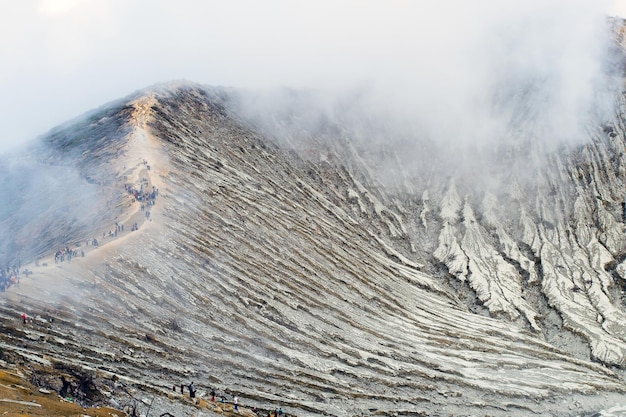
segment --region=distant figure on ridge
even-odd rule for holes
[[[62,385],[62,387],[59,392],[59,395],[64,398],[66,397],[70,388],[70,384],[65,378],[63,374],[61,377]]]

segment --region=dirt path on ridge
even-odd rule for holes
[[[163,178],[168,174],[170,166],[169,159],[163,148],[162,142],[151,134],[148,124],[151,118],[151,108],[155,102],[154,96],[148,95],[140,98],[131,103],[135,109],[130,122],[133,128],[129,134],[124,150],[113,163],[116,171],[124,174],[125,183],[144,191],[159,190],[153,206],[149,207],[141,201],[133,200],[132,204],[117,218],[117,224],[103,225],[97,227],[102,231],[93,236],[98,242],[98,246],[93,246],[91,238],[88,242],[79,242],[80,246],[68,247],[77,253],[70,261],[56,262],[54,252],[36,262],[22,265],[22,270],[27,269],[33,273],[27,276],[21,274],[19,286],[12,286],[6,291],[7,296],[18,298],[25,295],[30,296],[39,292],[51,294],[63,287],[59,283],[71,277],[80,276],[83,268],[98,269],[101,261],[111,256],[112,252],[125,245],[139,244],[143,234],[149,230],[158,231],[164,227],[162,215],[163,211],[163,201],[160,197],[165,190]],[[120,193],[127,192],[121,184]],[[135,224],[137,229],[133,230]]]

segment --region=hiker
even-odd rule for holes
[[[61,377],[62,385],[62,387],[59,392],[59,395],[64,398],[67,396],[70,386],[70,384],[65,378],[63,374]]]
[[[190,398],[195,398],[195,393],[196,391],[193,383],[194,382],[190,383],[188,387],[189,391]]]
[[[210,396],[211,394],[211,401],[213,402],[215,401],[215,397],[216,393],[215,393],[214,389],[211,389]]]
[[[26,324],[27,320],[27,317],[25,313],[22,313],[21,318],[23,322],[23,324]]]
[[[238,398],[236,395],[233,399],[234,409],[235,412],[239,411],[238,410]]]
[[[184,392],[184,385],[182,383],[180,384],[181,394],[185,393]]]

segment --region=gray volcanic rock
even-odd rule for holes
[[[622,372],[626,359],[626,336],[622,290],[626,272],[624,257],[625,145],[622,96],[611,124],[591,128],[588,143],[547,150],[532,143],[503,147],[496,152],[468,151],[469,165],[441,165],[442,150],[361,122],[357,113],[339,112],[333,117],[305,120],[307,98],[294,93],[292,105],[261,120],[246,109],[247,93],[183,83],[148,89],[53,131],[12,160],[23,160],[29,170],[61,187],[40,186],[32,177],[23,178],[25,193],[1,221],[7,232],[5,259],[33,272],[0,295],[0,311],[6,320],[2,353],[14,360],[63,363],[119,377],[140,393],[166,398],[176,384],[194,382],[202,394],[214,389],[241,398],[241,404],[272,409],[279,406],[296,415],[578,415],[612,405],[626,390]],[[62,261],[51,256],[63,247],[76,255]],[[16,323],[22,310],[36,319],[25,325]],[[368,141],[368,135],[387,135],[385,142]],[[20,176],[7,169],[7,183]]]

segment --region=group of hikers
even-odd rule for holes
[[[282,407],[276,408],[278,409],[268,411],[267,417],[286,417],[286,415],[282,409]],[[195,398],[197,390],[193,382],[191,382],[187,387],[189,394],[189,398]],[[233,408],[234,412],[238,412],[239,408],[239,398],[235,395],[232,400]],[[211,389],[209,394],[211,403],[216,401],[216,393],[214,389]],[[256,415],[265,417],[262,412],[258,407],[254,406],[252,410]],[[221,394],[219,402],[223,404],[226,403],[226,397]],[[184,394],[185,388],[184,384],[180,383],[180,393]],[[177,391],[177,387],[175,384],[172,389],[175,393]]]
[[[72,257],[77,257],[79,253],[77,250],[68,248],[70,247],[66,247],[60,249],[55,252],[55,263],[64,262],[65,260],[70,261],[71,261]],[[84,252],[82,249],[80,252],[81,257],[84,257]]]
[[[7,264],[5,268],[0,268],[0,292],[4,292],[12,285],[19,286],[20,274],[20,263],[11,267]],[[24,274],[28,275],[28,270],[24,270]]]
[[[150,219],[150,212],[145,209],[154,205],[159,192],[157,188],[153,186],[148,190],[150,184],[147,178],[141,178],[139,188],[137,188],[130,184],[125,184],[125,190],[134,197],[135,201],[141,203],[141,210],[145,212],[146,219]],[[4,292],[12,285],[18,286],[20,277],[19,266],[15,265],[10,268],[7,264],[6,268],[0,268],[0,292]],[[81,249],[72,249],[68,245],[55,251],[54,256],[55,263],[68,262],[74,258],[79,256],[84,257],[86,253]],[[116,222],[115,229],[108,231],[108,237],[117,237],[119,233],[124,231],[124,225]],[[85,246],[99,247],[99,241],[95,238],[85,240]],[[139,226],[138,222],[132,222],[130,231],[138,230]],[[143,163],[149,171],[149,166],[144,159]],[[102,238],[107,237],[107,232],[103,232]],[[39,258],[35,261],[35,265],[39,266]],[[30,271],[24,270],[24,276]],[[80,247],[80,243],[75,246]]]
[[[141,210],[144,211],[146,207],[151,207],[155,204],[156,198],[158,195],[158,190],[156,187],[152,186],[150,191],[145,191],[143,187],[148,188],[149,184],[148,180],[146,178],[142,178],[138,189],[130,184],[125,184],[125,190],[134,197],[135,201],[141,203]],[[55,252],[55,263],[66,261],[64,260],[71,261],[72,257],[78,256],[79,252],[76,250],[72,250],[68,247],[64,247]],[[108,237],[117,237],[119,233],[124,232],[124,225],[117,222],[116,221],[114,230],[108,230]],[[98,239],[94,238],[86,241],[86,246],[92,245],[94,247],[99,247]],[[131,223],[131,231],[136,231],[139,227],[138,222]],[[107,237],[107,232],[103,232],[102,237],[103,238]],[[80,256],[84,257],[84,251],[80,250]],[[150,217],[149,211],[146,211],[146,218]],[[146,160],[143,164],[147,164]]]
[[[158,195],[158,189],[154,186],[148,191],[144,190],[144,186],[148,189],[149,184],[147,179],[143,178],[141,179],[139,189],[138,189],[131,185],[126,183],[125,187],[126,191],[134,197],[136,201],[140,202],[142,211],[153,206]]]
[[[150,185],[148,179],[142,178],[138,189],[130,184],[126,184],[125,187],[126,191],[133,196],[136,201],[141,203],[140,208],[142,212],[145,212],[146,219],[150,219],[150,208],[155,204],[159,191],[155,186],[152,186],[150,190],[147,190]],[[132,226],[131,231],[138,230],[138,224],[134,223]],[[145,160],[144,162],[145,165],[149,166]]]

